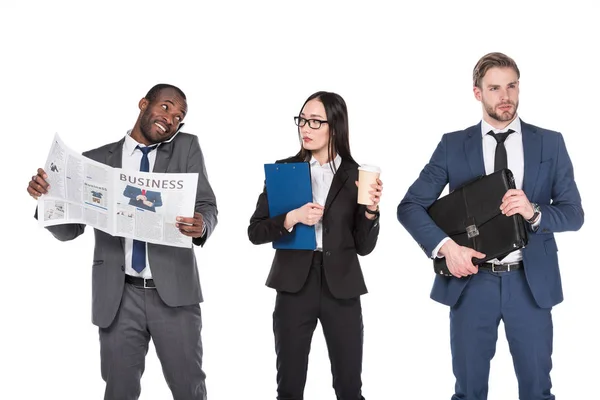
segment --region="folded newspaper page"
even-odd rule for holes
[[[56,133],[45,166],[50,187],[49,192],[38,199],[38,224],[43,227],[71,223],[86,224],[114,236],[120,236],[158,244],[180,247],[192,247],[192,238],[182,234],[176,226],[176,216],[193,217],[194,213],[198,173],[151,173],[114,168],[85,157],[69,149]]]

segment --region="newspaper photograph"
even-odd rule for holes
[[[125,237],[153,243],[181,247],[192,247],[192,238],[181,234],[176,225],[176,217],[193,217],[198,177],[198,173],[153,173],[127,170],[111,167],[88,158],[69,149],[56,133],[44,168],[48,176],[47,181],[50,185],[48,193],[38,199],[39,225],[43,227],[71,223],[85,224],[115,236]]]

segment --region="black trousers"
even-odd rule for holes
[[[328,349],[333,379],[333,385],[338,400],[364,400],[361,391],[362,383],[361,379],[363,347],[363,325],[360,298],[344,299],[337,299],[333,297],[328,288],[323,272],[321,252],[315,252],[309,275],[303,288],[297,293],[278,292],[273,317],[273,325],[277,358],[277,400],[302,400],[307,375],[308,361],[312,337],[318,319],[321,323]]]

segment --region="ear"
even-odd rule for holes
[[[479,101],[483,100],[482,99],[482,93],[480,88],[476,86],[473,87],[473,91],[475,98]]]
[[[147,99],[146,98],[142,98],[139,102],[139,107],[142,111],[146,109],[149,103]]]

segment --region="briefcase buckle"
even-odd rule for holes
[[[470,225],[466,227],[466,231],[469,239],[479,235],[479,232],[476,225]]]

